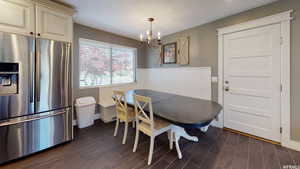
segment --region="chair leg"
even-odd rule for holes
[[[148,161],[148,165],[150,165],[152,161],[153,152],[154,146],[154,141],[155,137],[153,136],[151,136],[150,147]]]
[[[139,131],[137,127],[136,128],[136,132],[135,141],[134,145],[133,152],[137,152],[136,151],[138,145],[139,137]]]
[[[169,145],[171,151],[173,148],[173,134],[172,130],[169,130],[168,133]]]
[[[132,124],[133,128],[135,128],[135,121],[133,119]]]
[[[125,122],[125,129],[122,143],[123,144],[127,143],[126,142],[127,135],[128,131],[128,122]]]
[[[182,155],[179,145],[179,141],[180,137],[175,133],[174,132],[175,136],[175,143],[178,156],[179,159],[182,159]]]
[[[119,123],[119,119],[117,117],[116,122],[115,131],[114,132],[114,136],[116,136],[118,131]]]

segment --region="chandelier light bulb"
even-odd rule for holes
[[[157,32],[157,37],[152,35],[154,34],[153,33],[152,24],[154,20],[154,18],[148,18],[148,20],[150,23],[150,29],[148,29],[145,33],[141,33],[140,36],[140,40],[142,44],[145,43],[150,48],[157,48],[161,46],[162,45],[161,42],[161,33],[159,32]]]

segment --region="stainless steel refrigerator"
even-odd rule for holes
[[[71,44],[69,43],[56,41],[0,32],[0,164],[4,163],[11,160],[26,156],[59,144],[72,140],[73,136],[72,123],[71,98]]]

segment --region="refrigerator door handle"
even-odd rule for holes
[[[8,121],[2,122],[0,122],[0,127],[8,126],[12,125],[17,124],[28,122],[42,119],[55,116],[59,115],[64,114],[67,112],[65,111],[61,111],[57,112],[48,113],[45,115],[34,115],[27,117],[23,117],[12,119]]]
[[[34,48],[31,52],[30,50],[29,63],[31,66],[30,65],[29,80],[29,91],[30,103],[33,103],[34,101],[34,61],[35,63],[34,58],[35,58],[34,55]]]
[[[36,66],[35,64],[36,68],[36,77],[35,75],[36,79],[35,89],[36,95],[36,101],[39,102],[40,102],[40,84],[41,68],[41,60],[40,45],[40,40],[38,39],[36,39]]]

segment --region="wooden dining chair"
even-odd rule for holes
[[[118,131],[120,121],[125,123],[125,129],[122,144],[125,144],[126,142],[127,135],[128,131],[128,126],[131,121],[133,125],[134,128],[135,126],[135,113],[133,108],[127,106],[127,100],[126,102],[125,92],[121,91],[113,91],[114,99],[116,107],[116,124],[114,134],[114,136],[116,136]]]
[[[156,118],[154,118],[152,106],[152,102],[150,97],[147,97],[138,95],[134,95],[135,104],[136,122],[136,134],[134,146],[133,151],[134,152],[136,151],[138,144],[139,137],[139,133],[140,131],[147,135],[151,137],[149,154],[148,161],[148,165],[150,165],[151,164],[154,146],[154,141],[155,137],[165,132],[169,132],[169,136],[172,135],[171,130],[171,124],[168,122],[164,120]],[[171,137],[169,137],[170,143],[170,150],[172,147],[173,141],[172,141]],[[146,109],[148,105],[148,110],[146,113],[145,109]]]

